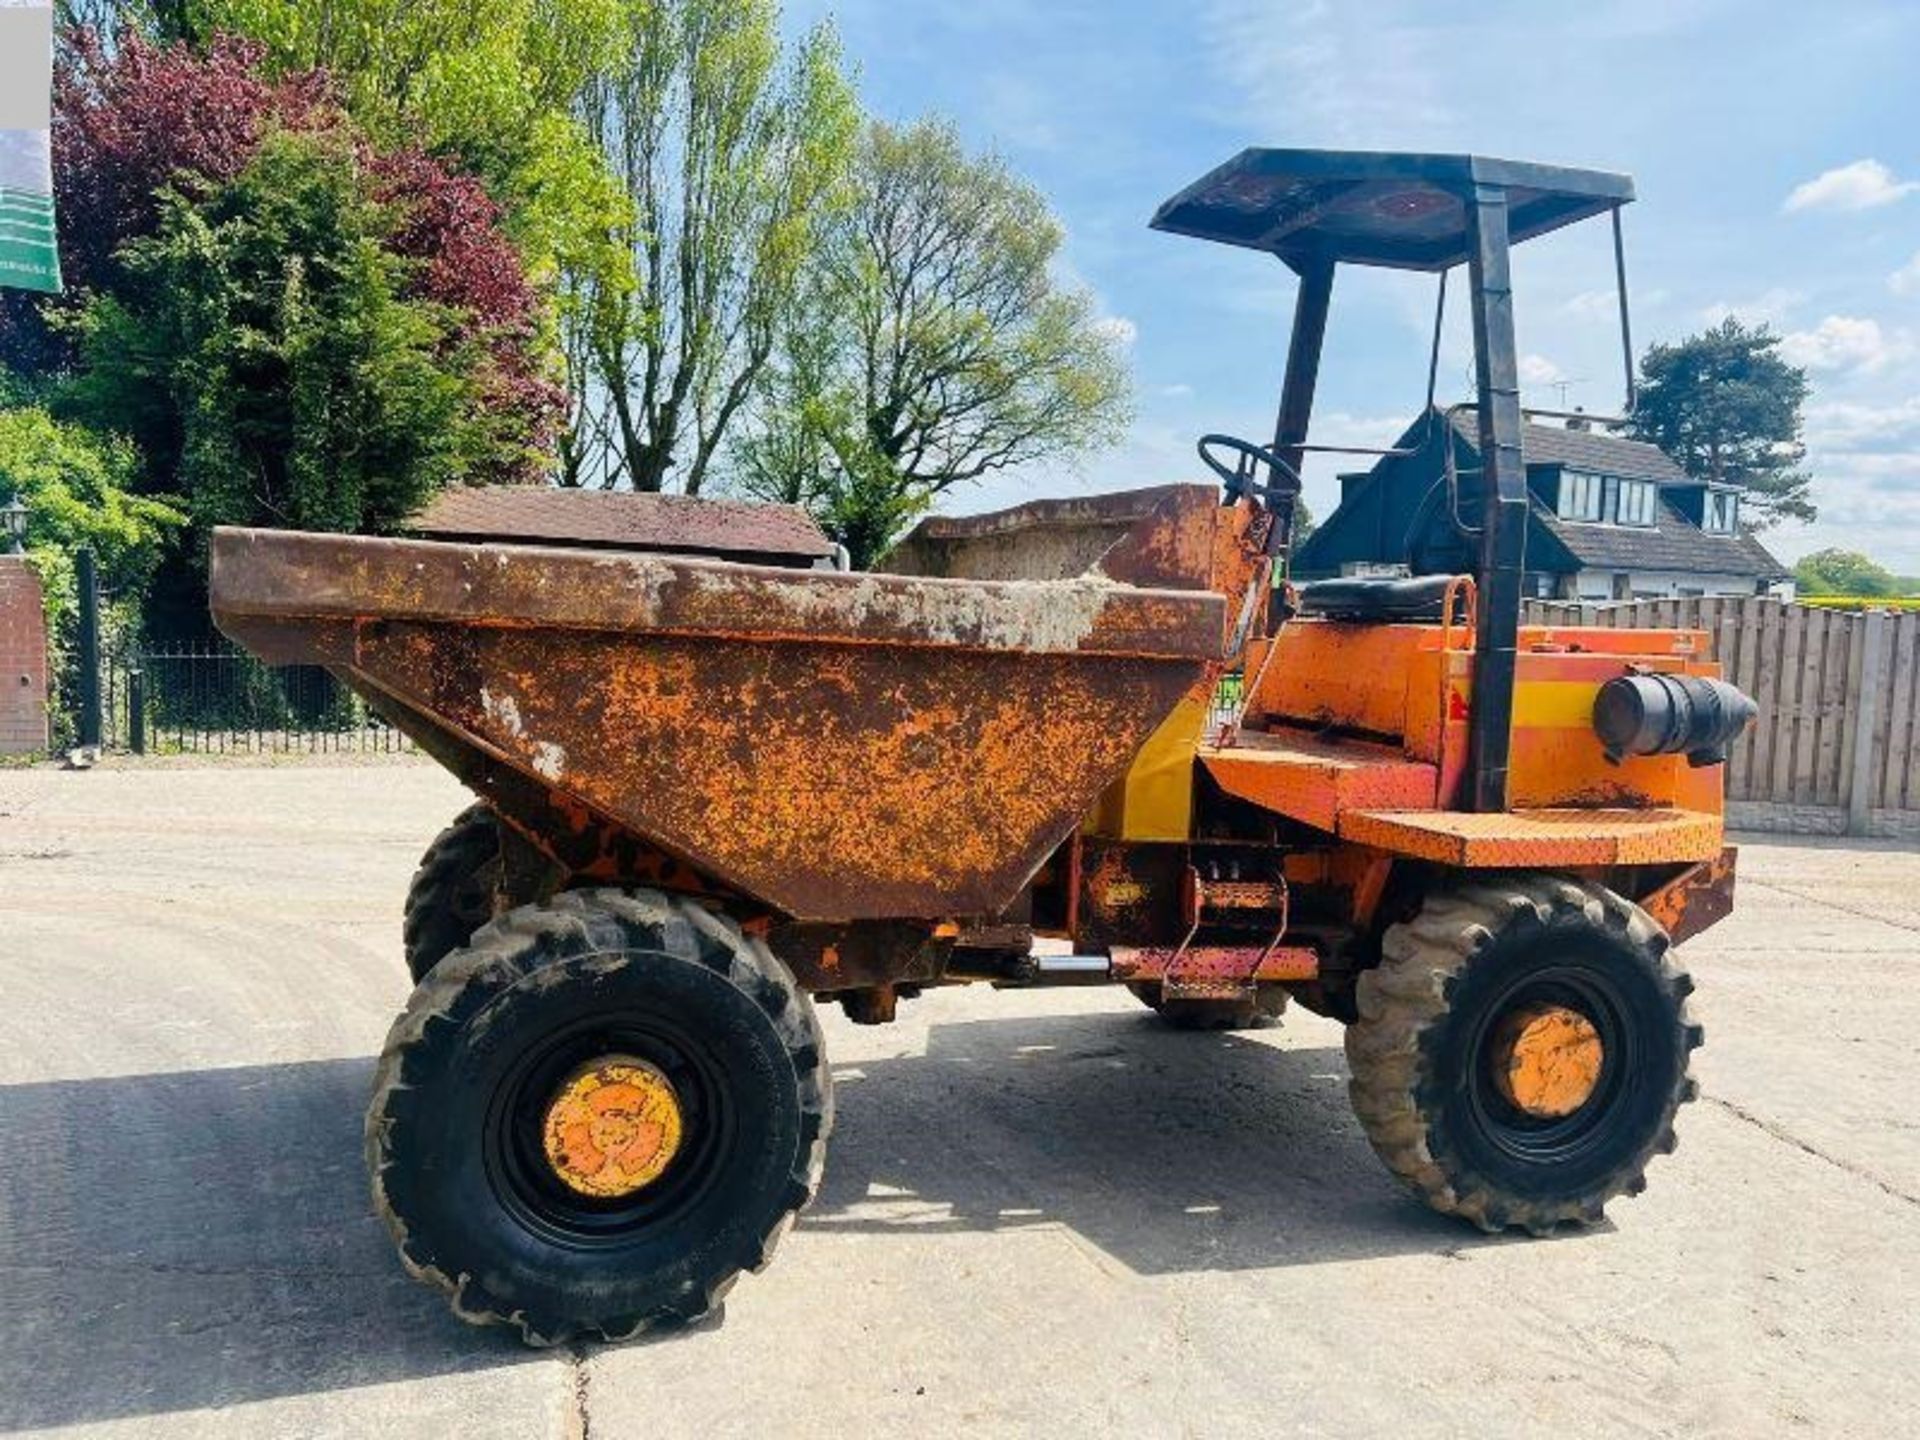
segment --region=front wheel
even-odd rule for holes
[[[493,917],[495,892],[501,876],[501,844],[498,823],[490,806],[478,801],[461,812],[432,842],[420,860],[408,891],[403,918],[403,940],[406,963],[415,984],[421,982],[440,960],[462,946]]]
[[[375,1201],[411,1274],[446,1291],[463,1319],[516,1325],[527,1343],[549,1346],[584,1334],[618,1341],[654,1324],[692,1322],[713,1307],[742,1271],[759,1269],[818,1184],[831,1115],[831,1086],[812,1004],[767,946],[705,909],[652,892],[586,889],[497,918],[431,971],[393,1027],[379,1065],[365,1136]]]
[[[1605,888],[1546,875],[1482,880],[1429,898],[1415,917],[1386,931],[1382,963],[1358,980],[1358,1019],[1345,1034],[1354,1109],[1378,1155],[1396,1175],[1436,1210],[1460,1216],[1491,1232],[1513,1227],[1544,1234],[1562,1222],[1597,1222],[1608,1200],[1643,1190],[1649,1158],[1673,1150],[1675,1112],[1696,1093],[1687,1065],[1703,1034],[1686,1013],[1691,981],[1667,956],[1668,937],[1642,910]]]

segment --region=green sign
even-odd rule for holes
[[[50,5],[32,0],[0,0],[0,286],[55,293],[61,289],[50,166],[49,133],[52,15]]]

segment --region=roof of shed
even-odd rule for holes
[[[457,487],[441,493],[407,524],[412,533],[435,538],[587,545],[603,548],[820,559],[834,555],[835,545],[801,507],[788,505],[650,493],[577,490],[530,486]]]

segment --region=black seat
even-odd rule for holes
[[[1454,577],[1443,574],[1414,577],[1344,577],[1303,584],[1297,588],[1299,613],[1330,619],[1361,623],[1424,622],[1437,623],[1442,620],[1445,595]]]

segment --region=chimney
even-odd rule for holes
[[[1570,431],[1587,432],[1591,430],[1591,421],[1584,413],[1584,407],[1577,406],[1575,414],[1566,420],[1566,429]]]

